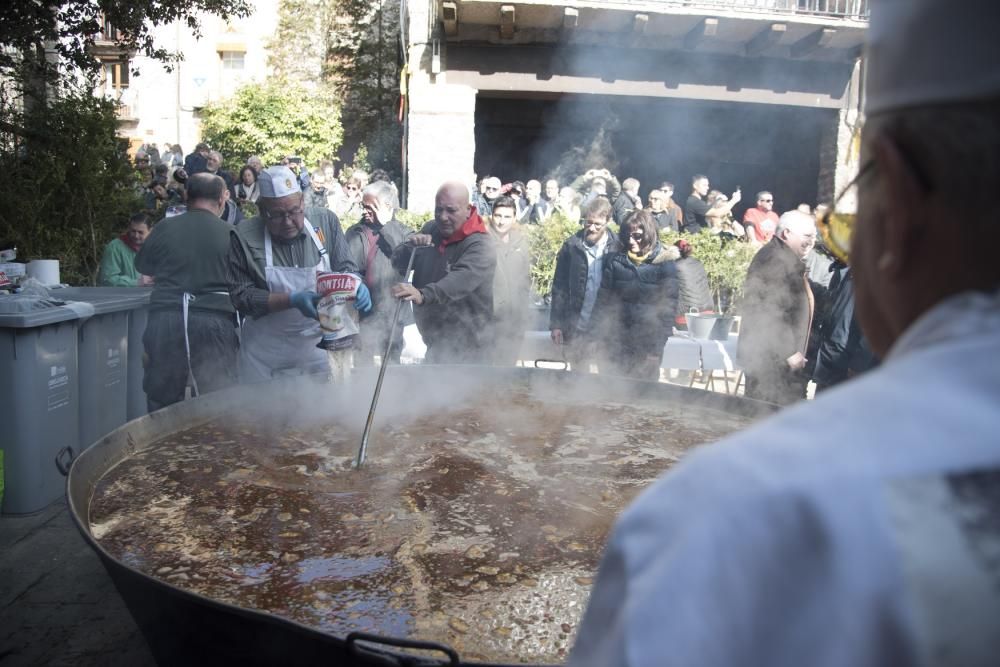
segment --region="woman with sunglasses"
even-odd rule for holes
[[[630,376],[655,381],[659,378],[659,364],[664,346],[671,333],[678,303],[679,286],[675,261],[681,256],[677,247],[660,245],[654,218],[646,211],[635,211],[620,228],[620,240],[624,250],[612,256],[604,267],[598,304],[603,321],[618,340],[615,356],[620,371]]]

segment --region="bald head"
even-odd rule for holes
[[[775,235],[790,249],[801,258],[805,257],[815,244],[816,234],[815,219],[810,215],[797,210],[785,212],[780,218]]]
[[[449,181],[441,185],[437,192],[435,199],[435,217],[442,235],[446,237],[451,236],[468,218],[470,214],[470,191],[463,183],[456,181]]]
[[[441,197],[442,195],[446,195],[458,202],[467,205],[470,203],[470,192],[467,186],[463,183],[459,181],[447,181],[440,186],[437,192],[436,199]]]

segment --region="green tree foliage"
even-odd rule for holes
[[[18,74],[26,56],[37,54],[45,43],[50,43],[60,57],[49,61],[39,57],[33,59],[33,65],[44,69],[50,79],[58,76],[60,59],[65,73],[70,69],[93,74],[100,64],[93,54],[94,38],[102,32],[103,18],[118,28],[117,45],[123,51],[137,52],[162,61],[176,60],[178,56],[156,46],[153,41],[153,27],[182,20],[197,35],[200,27],[197,15],[204,11],[224,18],[249,16],[251,4],[246,0],[9,0],[0,4],[0,75]]]
[[[115,135],[117,123],[113,102],[93,97],[88,90],[65,93],[27,116],[10,99],[0,101],[0,238],[17,246],[19,259],[59,258],[62,281],[74,284],[93,284],[104,246],[124,230],[130,213],[142,208],[136,192],[137,177]]]
[[[397,120],[399,92],[399,3],[382,0],[282,0],[279,6],[279,21],[275,36],[268,46],[271,51],[269,63],[275,72],[288,78],[333,93],[341,103],[345,146],[350,154],[362,146],[368,147],[366,160],[350,159],[357,167],[362,160],[396,175],[400,174],[402,125]]]
[[[340,146],[343,134],[339,119],[339,110],[331,98],[318,91],[310,91],[296,84],[273,80],[263,84],[253,83],[238,89],[233,96],[205,107],[202,112],[202,129],[204,139],[223,154],[231,164],[241,164],[251,155],[259,155],[266,165],[276,163],[283,157],[292,154],[302,156],[308,166],[333,156]]]
[[[557,255],[564,242],[571,236],[581,230],[580,224],[556,210],[545,223],[538,225],[531,225],[527,226],[531,256],[531,276],[533,289],[538,296],[547,297],[551,292]]]
[[[275,77],[315,87],[332,92],[332,88],[322,78],[326,57],[330,4],[329,0],[280,0],[278,16],[278,23],[272,38],[267,42],[268,64]]]
[[[343,119],[349,145],[364,144],[368,150],[368,160],[373,167],[385,169],[392,173],[399,173],[401,162],[400,150],[403,126],[397,121],[399,93],[399,3],[385,0],[334,0],[339,9],[332,33],[326,71],[343,101]]]

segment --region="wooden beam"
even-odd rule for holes
[[[457,24],[458,20],[457,5],[453,0],[448,0],[442,3],[442,19],[446,36],[455,36],[458,32]]]
[[[563,29],[568,30],[575,30],[578,24],[579,14],[578,9],[571,7],[567,7],[564,9],[563,20]]]
[[[684,39],[684,45],[686,50],[695,50],[705,37],[715,36],[718,30],[719,18],[708,17],[701,20],[688,32]]]
[[[515,9],[514,5],[502,5],[500,9],[500,37],[503,39],[510,39],[514,37],[515,23]]]
[[[787,25],[782,23],[775,23],[766,27],[748,42],[746,46],[746,55],[751,57],[760,55],[766,49],[776,44],[785,33],[787,29]]]
[[[827,47],[836,33],[836,28],[821,28],[810,33],[793,44],[790,48],[790,55],[794,58],[800,58],[805,57],[813,53],[818,49]]]

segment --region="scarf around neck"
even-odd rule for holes
[[[649,258],[652,253],[652,249],[646,253],[642,255],[638,255],[634,254],[631,250],[627,251],[627,255],[631,262],[636,265],[640,265],[644,263]]]
[[[450,236],[442,241],[438,247],[439,252],[443,255],[446,246],[457,243],[474,234],[480,233],[487,234],[488,232],[484,223],[474,206],[470,206],[470,214],[466,221]]]

